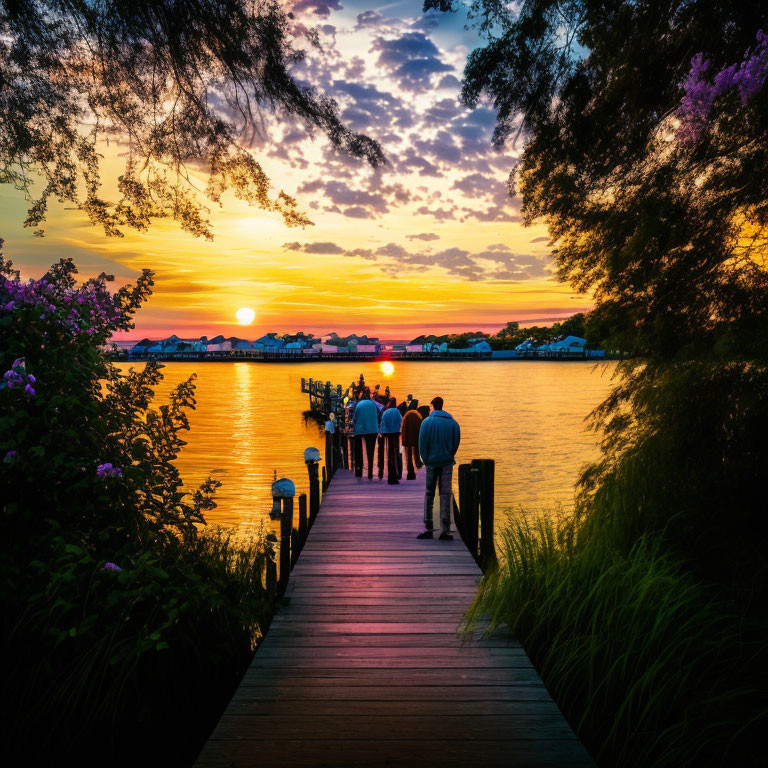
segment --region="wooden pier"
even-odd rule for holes
[[[462,493],[467,500],[458,522],[463,537],[475,543],[474,554],[457,534],[453,542],[415,539],[423,524],[424,474],[394,486],[337,469],[291,573],[283,603],[232,701],[197,760],[198,768],[261,766],[373,767],[378,766],[495,766],[576,768],[594,765],[547,692],[518,641],[506,634],[467,637],[457,630],[476,593],[483,556],[482,533],[478,540],[477,525],[489,496],[481,467],[465,467]]]

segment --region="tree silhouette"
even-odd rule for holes
[[[595,415],[603,430],[603,457],[581,477],[582,503],[603,533],[614,531],[613,544],[629,548],[646,532],[662,535],[702,569],[716,562],[708,577],[750,580],[768,595],[768,569],[762,566],[768,534],[764,497],[768,459],[768,285],[768,50],[766,9],[763,5],[717,1],[547,0],[509,4],[493,0],[468,1],[470,19],[485,33],[485,43],[468,56],[461,95],[468,106],[490,98],[497,109],[496,142],[520,136],[525,142],[510,183],[522,196],[525,221],[543,220],[549,228],[560,276],[581,291],[591,290],[597,304],[589,319],[589,331],[610,347],[635,354],[621,365],[621,381]],[[426,7],[453,11],[459,3],[428,0]]]
[[[76,205],[109,235],[120,235],[123,227],[145,230],[154,218],[171,217],[193,235],[211,238],[211,227],[190,176],[194,170],[208,173],[204,195],[215,204],[227,188],[239,198],[265,210],[279,212],[290,227],[311,223],[284,191],[271,195],[269,179],[245,144],[266,114],[275,113],[285,121],[296,121],[327,136],[332,145],[375,166],[385,161],[378,143],[347,128],[341,121],[334,101],[297,81],[290,69],[305,56],[295,43],[302,35],[310,45],[318,45],[316,33],[301,26],[275,2],[227,0],[1,0],[0,5],[0,180],[23,191],[30,205],[25,225],[40,231],[51,198]],[[100,192],[102,173],[98,141],[115,140],[125,147],[125,169],[118,179],[119,201],[105,201]],[[32,191],[38,177],[42,186]]]

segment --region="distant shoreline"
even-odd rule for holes
[[[577,356],[545,357],[524,356],[514,357],[498,357],[473,355],[433,356],[386,356],[336,355],[315,356],[303,358],[298,356],[252,357],[220,357],[164,356],[160,355],[131,357],[120,355],[111,355],[112,362],[146,362],[153,360],[164,362],[230,363],[235,362],[301,364],[359,362],[377,363],[382,362],[514,362],[578,362],[595,363],[619,360],[622,356],[587,357]]]

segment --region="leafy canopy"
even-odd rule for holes
[[[592,291],[597,305],[588,322],[594,340],[635,355],[620,366],[620,383],[596,413],[595,426],[603,429],[603,456],[581,479],[582,503],[606,544],[628,548],[646,531],[661,533],[694,562],[720,580],[738,576],[768,588],[768,572],[761,566],[768,529],[763,513],[768,452],[768,272],[768,85],[768,18],[764,4],[700,0],[606,0],[527,0],[514,4],[479,0],[469,3],[469,16],[485,35],[485,43],[468,56],[461,96],[469,106],[490,98],[498,111],[495,141],[523,138],[523,150],[510,178],[511,193],[520,193],[525,221],[543,220],[549,228],[560,277],[581,291]],[[453,11],[459,3],[430,0],[425,7]]]
[[[385,160],[377,142],[349,130],[340,120],[335,102],[296,80],[290,69],[305,56],[294,44],[302,34],[310,44],[317,44],[316,35],[295,22],[277,2],[253,0],[96,0],[87,3],[68,0],[1,0],[0,5],[0,183],[10,183],[25,193],[30,205],[25,225],[41,230],[50,198],[77,205],[109,235],[119,235],[125,226],[144,231],[155,218],[172,217],[193,235],[211,238],[211,225],[193,187],[192,172],[207,171],[206,198],[218,204],[225,189],[251,204],[280,213],[289,227],[311,223],[284,191],[274,196],[262,167],[246,147],[265,115],[273,113],[323,133],[336,148],[377,166]],[[99,141],[120,143],[126,166],[118,179],[119,201],[110,203],[100,192],[102,171]]]

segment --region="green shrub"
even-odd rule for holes
[[[626,555],[579,536],[581,525],[575,518],[531,521],[526,515],[513,517],[499,539],[501,567],[486,576],[468,618],[470,625],[481,615],[489,614],[494,624],[506,623],[520,639],[551,693],[601,766],[616,766],[759,765],[760,753],[750,753],[749,745],[757,723],[768,715],[756,671],[758,658],[768,650],[768,641],[750,642],[740,620],[674,561],[662,555],[659,547],[642,538]]]

